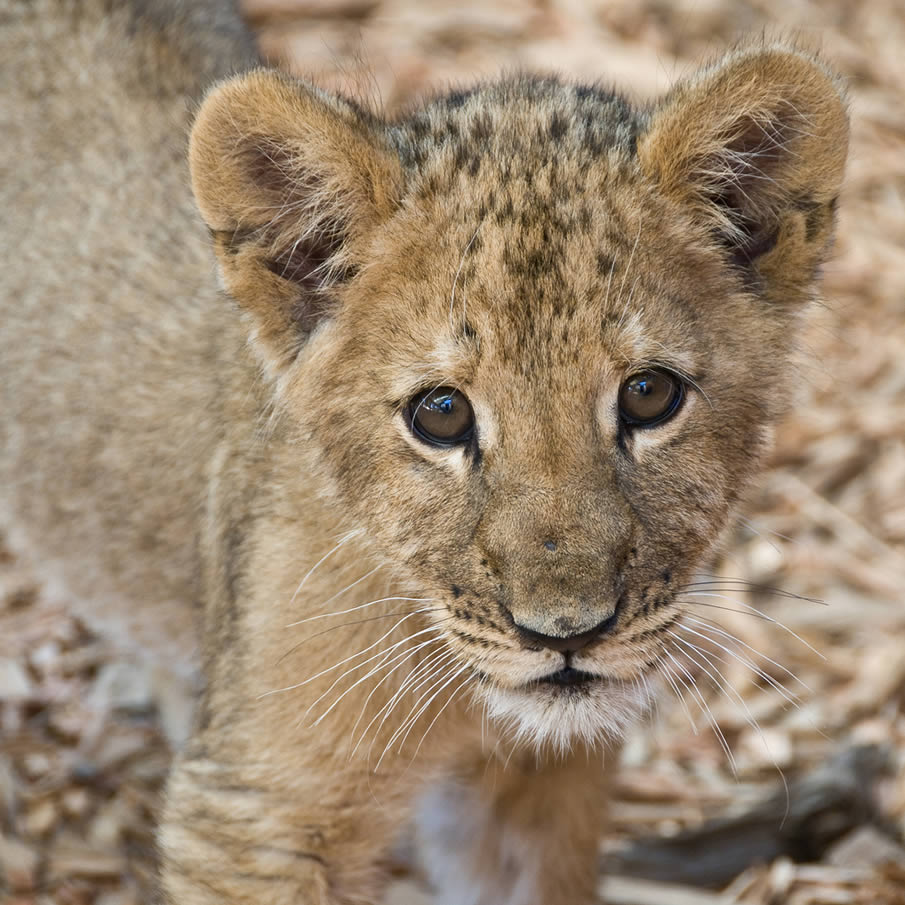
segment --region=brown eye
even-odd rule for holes
[[[623,383],[619,395],[619,409],[622,420],[632,426],[650,427],[667,419],[678,410],[684,396],[684,386],[679,378],[663,370],[647,369],[632,375]]]
[[[420,394],[411,401],[408,411],[408,418],[411,429],[419,439],[437,446],[452,446],[467,442],[474,434],[474,415],[468,399],[458,390],[448,387],[440,387]]]

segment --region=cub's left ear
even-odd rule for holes
[[[273,374],[290,365],[306,338],[335,302],[335,289],[363,263],[363,247],[377,226],[395,212],[403,180],[400,161],[390,146],[382,123],[347,101],[276,71],[258,70],[221,83],[205,99],[192,130],[189,155],[193,189],[201,213],[212,233],[223,280],[229,292],[250,315],[252,332],[259,354]]]
[[[846,103],[838,80],[817,59],[789,46],[764,45],[736,51],[677,86],[651,111],[648,128],[637,145],[642,168],[666,194],[687,207],[698,222],[705,223],[729,250],[735,262],[757,270],[768,290],[781,297],[807,286],[832,237],[834,211],[846,159],[849,129]]]

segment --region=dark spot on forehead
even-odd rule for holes
[[[608,278],[615,271],[615,258],[600,251],[597,256],[597,271],[599,276]]]
[[[475,89],[458,90],[451,93],[446,96],[446,105],[451,109],[456,109],[464,105],[465,101],[474,94]]]
[[[490,138],[492,131],[492,121],[489,113],[483,112],[474,118],[471,133],[471,139],[476,142],[483,142]]]
[[[568,120],[561,112],[555,112],[550,119],[549,128],[549,136],[554,141],[559,141],[566,133],[568,129]]]
[[[464,143],[456,145],[453,160],[453,165],[454,169],[459,170],[463,169],[472,156],[472,150]]]
[[[409,122],[409,129],[415,138],[423,138],[429,134],[430,130],[430,124],[428,116],[425,113],[412,118]]]
[[[632,157],[636,156],[637,152],[638,133],[637,129],[632,129],[628,131],[626,143],[626,149]]]
[[[514,203],[511,197],[507,196],[505,202],[496,210],[495,217],[497,224],[501,226],[505,224],[510,223],[515,219]]]

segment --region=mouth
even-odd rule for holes
[[[601,683],[605,681],[603,677],[579,670],[570,666],[566,666],[555,672],[549,674],[533,681],[530,685],[535,687],[544,686],[567,687],[571,689],[580,690],[587,688],[592,684]]]
[[[649,699],[642,689],[613,678],[567,665],[510,688],[494,684],[485,686],[488,714],[514,733],[516,739],[540,749],[548,745],[559,752],[567,752],[577,742],[594,745],[624,737],[625,730],[647,710]]]

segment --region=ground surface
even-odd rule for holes
[[[641,845],[634,862],[622,844],[652,833],[668,837],[718,815],[743,813],[781,787],[780,770],[793,787],[793,805],[800,805],[795,781],[854,745],[875,745],[885,769],[852,774],[841,803],[818,804],[814,844],[745,870],[720,898],[675,885],[708,879],[676,875],[664,886],[617,880],[604,893],[613,905],[704,905],[711,902],[892,905],[905,903],[905,854],[899,844],[905,828],[905,104],[905,9],[900,0],[746,0],[613,0],[482,0],[247,0],[246,11],[269,55],[359,96],[378,97],[392,110],[437,87],[518,66],[558,70],[626,85],[640,98],[664,88],[697,59],[752,31],[795,32],[822,50],[850,79],[854,125],[853,150],[834,259],[825,272],[827,304],[813,319],[802,367],[789,378],[802,384],[801,401],[784,425],[772,467],[760,484],[716,573],[723,579],[721,597],[700,598],[695,609],[741,639],[718,667],[735,692],[701,689],[732,754],[731,762],[696,698],[664,702],[653,726],[638,733],[628,747],[614,810],[617,837],[606,846],[626,871],[651,875],[659,850]],[[153,869],[152,823],[169,754],[159,721],[181,719],[181,703],[155,676],[136,671],[101,639],[93,638],[60,612],[48,613],[32,605],[41,589],[16,561],[0,558],[0,902],[124,905],[138,901]],[[733,846],[729,829],[689,841],[694,850],[749,851],[757,822],[743,817],[741,841]],[[821,605],[747,587],[746,581],[826,601]],[[776,835],[782,814],[767,817],[765,833]],[[800,698],[800,707],[789,704],[779,682]],[[842,782],[848,775],[835,763],[828,771]],[[848,830],[867,820],[875,829]]]

